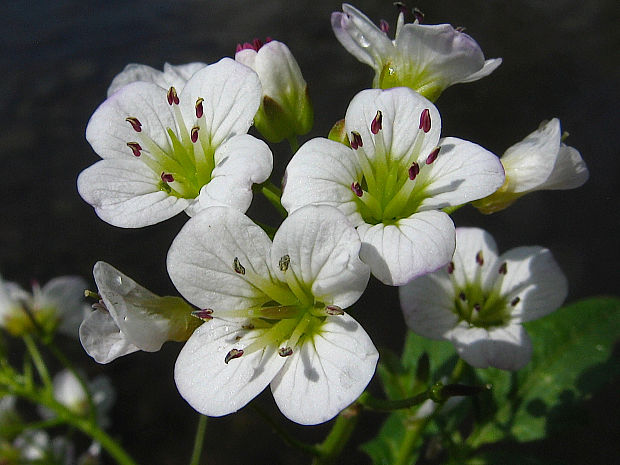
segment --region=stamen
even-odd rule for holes
[[[431,127],[431,120],[430,111],[428,108],[423,110],[420,117],[419,129],[423,129],[424,133],[428,133],[430,131]]]
[[[279,263],[279,267],[282,272],[286,272],[287,271],[290,264],[290,255],[286,254],[280,258]]]
[[[440,151],[440,147],[437,147],[427,156],[426,163],[428,165],[432,164],[437,158]]]
[[[256,51],[259,51],[262,46],[263,46],[263,42],[260,39],[256,38],[255,38],[252,43],[253,46]]]
[[[481,267],[484,263],[483,253],[481,249],[476,255],[475,259],[477,264]]]
[[[195,126],[191,129],[190,136],[192,143],[196,143],[198,139],[199,127]]]
[[[476,303],[473,307],[474,310],[478,312],[481,310],[481,305],[478,303]]]
[[[461,33],[465,31],[467,29],[463,26],[459,26],[455,28],[456,31]]]
[[[240,357],[244,354],[244,350],[234,349],[234,348],[229,351],[225,357],[225,363],[227,364],[232,360]]]
[[[255,329],[255,325],[251,323],[244,325],[242,325],[242,329],[248,330],[252,330]]]
[[[458,298],[464,302],[467,300],[466,296],[464,292],[465,291],[461,291],[459,294]]]
[[[191,311],[191,315],[204,321],[208,321],[214,318],[210,315],[214,312],[213,311],[212,309],[205,308],[207,309],[196,310],[192,312]]]
[[[179,99],[176,90],[173,85],[168,90],[167,94],[167,98],[168,104],[172,106],[173,104],[178,105],[179,103]]]
[[[416,21],[418,21],[418,23],[422,23],[424,19],[424,15],[425,16],[423,12],[417,8],[413,8],[412,11],[412,13]]]
[[[325,307],[325,313],[332,316],[337,316],[344,315],[344,311],[338,306],[334,305],[329,305]]]
[[[161,175],[161,180],[165,183],[170,183],[174,181],[174,177],[173,174],[162,172]]]
[[[521,300],[519,296],[515,297],[511,302],[511,306],[513,306],[513,307],[517,305],[520,301]]]
[[[389,31],[389,24],[386,20],[382,19],[380,21],[380,27],[381,31],[387,34]]]
[[[361,197],[362,197],[363,193],[363,191],[359,183],[357,182],[355,182],[351,184],[351,189],[355,194],[356,196]]]
[[[375,136],[382,128],[382,112],[378,109],[377,112],[372,122],[371,123],[371,131]]]
[[[293,354],[293,351],[291,347],[288,346],[286,347],[279,348],[278,353],[281,357],[287,357]]]
[[[93,304],[92,304],[91,308],[94,310],[98,310],[103,311],[107,313],[109,313],[109,311],[106,306],[103,300],[99,300],[99,301]]]
[[[352,139],[350,142],[351,148],[355,149],[356,151],[359,147],[363,147],[363,142],[361,136],[358,132],[352,130],[351,135],[352,135]]]
[[[503,262],[500,266],[498,270],[498,273],[502,275],[506,275],[507,273],[507,263],[505,262]]]
[[[195,106],[196,116],[197,118],[201,118],[203,116],[204,112],[203,105],[204,99],[200,97],[199,97],[196,102]]]
[[[413,162],[413,163],[409,169],[408,172],[409,179],[413,181],[416,178],[420,171],[420,168],[417,162]]]
[[[394,4],[392,5],[396,6],[399,11],[399,13],[406,14],[407,14],[407,9],[406,5],[403,2],[397,1],[392,3]]]
[[[454,263],[452,260],[448,265],[447,270],[448,274],[453,274],[455,267]]]
[[[140,157],[142,148],[138,142],[129,142],[126,144],[132,151],[134,156],[136,157]]]
[[[245,275],[245,269],[241,264],[238,258],[239,257],[235,257],[233,263],[233,267],[235,272],[242,275]]]
[[[133,129],[137,132],[141,132],[141,126],[142,126],[139,120],[135,117],[128,117],[124,120],[131,124]]]

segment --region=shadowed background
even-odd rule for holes
[[[209,1],[16,1],[6,0],[0,20],[0,63],[5,73],[0,101],[0,145],[1,177],[0,272],[4,278],[26,285],[34,278],[44,282],[57,275],[77,274],[90,279],[94,261],[105,260],[159,295],[175,293],[164,268],[167,248],[187,218],[184,213],[162,224],[136,230],[122,230],[102,222],[78,195],[74,183],[79,172],[99,159],[83,137],[91,113],[104,100],[110,80],[130,62],[142,63],[161,69],[164,63],[215,62],[223,56],[234,56],[236,43],[269,36],[289,44],[308,82],[315,109],[315,128],[303,140],[326,135],[332,124],[343,116],[351,97],[371,83],[374,72],[347,53],[333,36],[328,16],[341,7],[335,0]],[[468,207],[454,215],[455,224],[483,226],[495,236],[501,251],[520,245],[542,245],[550,248],[570,280],[569,302],[591,295],[617,293],[619,148],[614,139],[619,127],[618,5],[615,0],[499,1],[419,0],[416,5],[426,13],[427,24],[447,22],[464,27],[480,44],[487,58],[503,57],[504,63],[489,78],[449,88],[437,102],[443,121],[442,134],[469,139],[499,154],[537,128],[542,120],[558,116],[570,136],[566,142],[580,151],[590,170],[590,181],[579,190],[536,193],[523,198],[506,211],[487,217]],[[174,360],[181,346],[169,343],[157,354],[136,353],[105,366],[96,365],[73,341],[63,341],[89,375],[104,373],[111,376],[118,391],[112,430],[140,463],[169,464],[187,463],[190,455],[196,416],[175,390],[172,374]],[[205,448],[206,464],[261,463],[277,464],[310,462],[304,455],[285,446],[250,408],[243,413],[209,421]],[[396,291],[373,281],[352,312],[378,345],[400,350],[405,332]],[[567,460],[613,463],[600,435],[592,435],[566,449],[560,442],[554,445]],[[309,441],[322,439],[327,427],[300,428],[282,418],[267,391],[258,401],[292,432]],[[354,446],[374,434],[383,416],[366,414],[354,442],[340,463],[364,463]],[[359,1],[354,4],[376,22],[383,17],[394,27],[397,13],[391,1]],[[287,144],[274,145],[274,182],[278,183],[291,154]],[[256,198],[249,212],[254,219],[275,220],[274,212],[263,199]],[[606,424],[601,412],[592,422]]]

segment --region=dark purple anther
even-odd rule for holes
[[[278,354],[282,357],[287,357],[293,354],[293,352],[292,348],[287,346],[287,347],[280,348],[278,351]]]
[[[173,105],[174,104],[178,105],[179,103],[179,99],[176,90],[173,86],[171,86],[167,93],[167,100],[169,105]]]
[[[166,183],[169,183],[174,181],[174,177],[172,174],[163,172],[161,174],[161,180]]]
[[[196,143],[198,139],[199,127],[194,127],[191,129],[190,136],[192,143]]]
[[[252,43],[253,47],[256,51],[261,50],[259,49],[263,46],[263,42],[260,39],[256,38],[254,38]]]
[[[453,261],[452,261],[448,264],[447,271],[450,275],[451,274],[454,272],[455,266]]]
[[[191,315],[204,321],[208,321],[214,318],[210,315],[212,315],[213,311],[212,309],[205,308],[207,309],[196,310],[192,312],[191,311]]]
[[[128,117],[124,120],[131,124],[133,129],[137,132],[141,132],[141,126],[142,126],[140,122],[137,118],[133,117]]]
[[[140,157],[142,148],[139,143],[135,142],[129,142],[126,144],[132,151],[134,156],[136,157]]]
[[[241,357],[244,353],[244,351],[239,349],[234,349],[234,348],[229,351],[225,357],[225,363],[227,364],[232,360]]]
[[[465,293],[462,290],[459,294],[459,299],[464,302],[467,300],[466,297]]]
[[[371,131],[375,136],[382,128],[382,112],[378,109],[377,112],[372,122],[371,123]]]
[[[363,142],[361,136],[358,132],[354,131],[351,132],[352,139],[350,143],[351,147],[356,151],[359,147],[363,147]]]
[[[420,171],[420,168],[417,162],[413,162],[413,163],[409,169],[408,171],[409,179],[411,180],[415,180]]]
[[[513,306],[513,307],[517,305],[520,301],[520,296],[519,298],[518,296],[514,298],[511,302],[511,306]]]
[[[399,13],[403,13],[403,15],[407,15],[407,13],[408,11],[406,6],[403,2],[397,1],[393,3],[394,7],[395,5],[399,11]]]
[[[381,31],[387,34],[389,31],[389,24],[386,20],[382,19],[380,21],[380,27]]]
[[[355,182],[351,184],[351,189],[355,194],[356,196],[361,197],[362,197],[363,193],[363,191],[359,183],[357,182]]]
[[[428,165],[432,164],[437,158],[440,151],[440,147],[437,147],[427,156],[426,163]]]
[[[481,310],[481,305],[478,303],[476,303],[473,307],[474,310],[478,312]]]
[[[412,13],[416,21],[418,21],[418,23],[422,23],[424,19],[424,15],[425,16],[423,12],[417,8],[413,8]]]
[[[335,316],[344,315],[344,311],[339,306],[333,305],[327,305],[325,309],[326,314],[333,316]]]
[[[475,259],[477,264],[481,267],[484,263],[483,253],[481,249],[476,255]]]
[[[498,273],[502,275],[506,275],[507,271],[507,263],[505,262],[503,262],[500,266],[498,270]]]
[[[197,118],[201,118],[203,116],[204,112],[203,105],[204,99],[200,97],[199,97],[196,102],[195,106],[196,116]]]
[[[424,109],[420,117],[419,129],[423,129],[424,133],[428,133],[430,131],[431,127],[431,121],[430,110],[428,109]]]

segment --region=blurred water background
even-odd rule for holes
[[[308,82],[315,109],[315,127],[307,138],[326,135],[333,122],[342,117],[352,96],[372,82],[372,70],[351,57],[334,38],[329,21],[330,12],[341,9],[335,0],[228,0],[182,1],[4,0],[0,17],[0,68],[5,73],[0,98],[0,272],[4,278],[26,284],[34,277],[42,282],[62,274],[79,274],[90,280],[93,263],[104,259],[158,294],[175,292],[164,269],[167,248],[186,219],[182,214],[165,223],[138,230],[123,230],[101,222],[77,194],[75,180],[81,170],[99,160],[83,137],[88,118],[105,97],[110,80],[130,62],[143,63],[161,69],[164,63],[213,62],[234,54],[236,43],[269,36],[289,44]],[[480,43],[487,57],[503,57],[504,63],[494,74],[478,82],[449,88],[437,102],[443,121],[442,134],[472,140],[498,154],[536,129],[541,120],[559,117],[570,136],[566,143],[579,149],[590,170],[591,180],[579,190],[536,193],[523,198],[508,210],[486,218],[470,207],[455,213],[456,225],[478,225],[490,230],[503,250],[520,245],[543,245],[551,249],[570,280],[569,302],[591,295],[618,293],[619,162],[620,146],[618,142],[620,91],[618,2],[614,0],[531,0],[510,2],[498,0],[420,0],[414,5],[426,13],[426,22],[463,26]],[[107,373],[119,391],[112,430],[141,464],[187,464],[193,441],[195,414],[176,392],[171,371],[180,344],[167,344],[159,354],[136,353],[105,366],[97,366],[75,342],[63,341],[88,374]],[[250,409],[243,414],[209,420],[205,464],[282,464],[310,462],[302,454],[285,446]],[[587,419],[599,429],[566,445],[561,439],[530,447],[549,447],[568,463],[614,463],[612,448],[604,439],[618,415],[618,398],[609,392],[594,400]],[[389,289],[374,281],[353,312],[378,345],[400,350],[405,332],[395,289]],[[357,442],[350,445],[340,464],[366,463],[355,445],[371,436],[384,416],[365,415]],[[268,392],[259,400],[287,429],[309,441],[322,439],[326,427],[301,428],[281,418]],[[396,11],[391,1],[360,0],[355,4],[376,22],[382,17],[395,26]],[[278,182],[291,155],[287,144],[274,145],[274,179]],[[249,214],[264,220],[275,219],[269,205],[256,198]]]

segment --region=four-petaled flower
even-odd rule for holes
[[[339,208],[357,229],[362,241],[361,257],[371,268],[372,274],[385,284],[402,285],[417,276],[435,270],[449,262],[454,250],[454,226],[449,216],[439,209],[460,205],[489,195],[502,185],[504,178],[503,168],[497,157],[476,144],[452,137],[440,139],[441,121],[437,109],[431,102],[407,87],[387,90],[373,89],[360,92],[351,102],[346,113],[345,124],[351,147],[324,138],[316,138],[303,145],[288,165],[281,203],[290,213],[307,204],[326,204]]]
[[[401,86],[410,87],[434,102],[445,89],[454,84],[475,81],[492,73],[503,61],[499,58],[486,60],[478,44],[471,37],[448,24],[434,25],[420,25],[417,20],[413,23],[405,24],[402,11],[399,16],[394,40],[389,39],[386,32],[378,27],[360,11],[348,4],[342,4],[342,12],[334,12],[331,17],[332,27],[337,38],[346,49],[360,61],[371,66],[376,71],[372,87],[384,89]]]
[[[299,424],[316,424],[329,420],[354,401],[362,392],[374,374],[378,354],[369,337],[359,324],[343,311],[361,297],[369,277],[368,267],[359,260],[360,239],[338,209],[326,206],[308,206],[290,215],[279,228],[272,243],[266,233],[243,214],[231,208],[219,207],[211,208],[189,220],[175,239],[168,254],[168,271],[173,282],[182,295],[199,308],[194,314],[206,322],[195,331],[182,349],[175,366],[175,380],[180,393],[197,411],[210,416],[226,415],[243,407],[269,384],[277,405],[285,416]]]
[[[490,234],[478,228],[457,228],[457,242],[453,261],[445,268],[418,278],[399,289],[401,304],[407,324],[414,332],[425,337],[451,341],[462,358],[471,365],[478,368],[494,367],[506,370],[516,370],[522,368],[530,359],[532,348],[530,339],[521,323],[540,318],[557,309],[567,296],[567,280],[549,251],[541,247],[518,247],[498,256],[496,244]]]
[[[82,197],[93,206],[100,218],[113,225],[123,227],[141,227],[165,220],[184,210],[190,215],[208,206],[225,205],[246,212],[252,198],[252,184],[264,182],[270,175],[273,163],[271,151],[266,144],[246,133],[259,106],[262,93],[259,78],[252,69],[226,58],[215,64],[204,67],[191,76],[179,94],[173,86],[166,90],[152,82],[137,81],[124,86],[114,93],[98,108],[89,121],[86,137],[97,154],[103,159],[81,173],[78,179],[78,189]]]
[[[472,204],[483,213],[488,214],[503,210],[527,193],[542,190],[563,190],[577,188],[584,184],[589,176],[589,171],[579,152],[574,148],[564,144],[559,120],[555,118],[550,121],[541,124],[540,128],[530,134],[522,141],[508,148],[500,159],[504,167],[506,175],[505,182],[496,192],[489,196]]]

